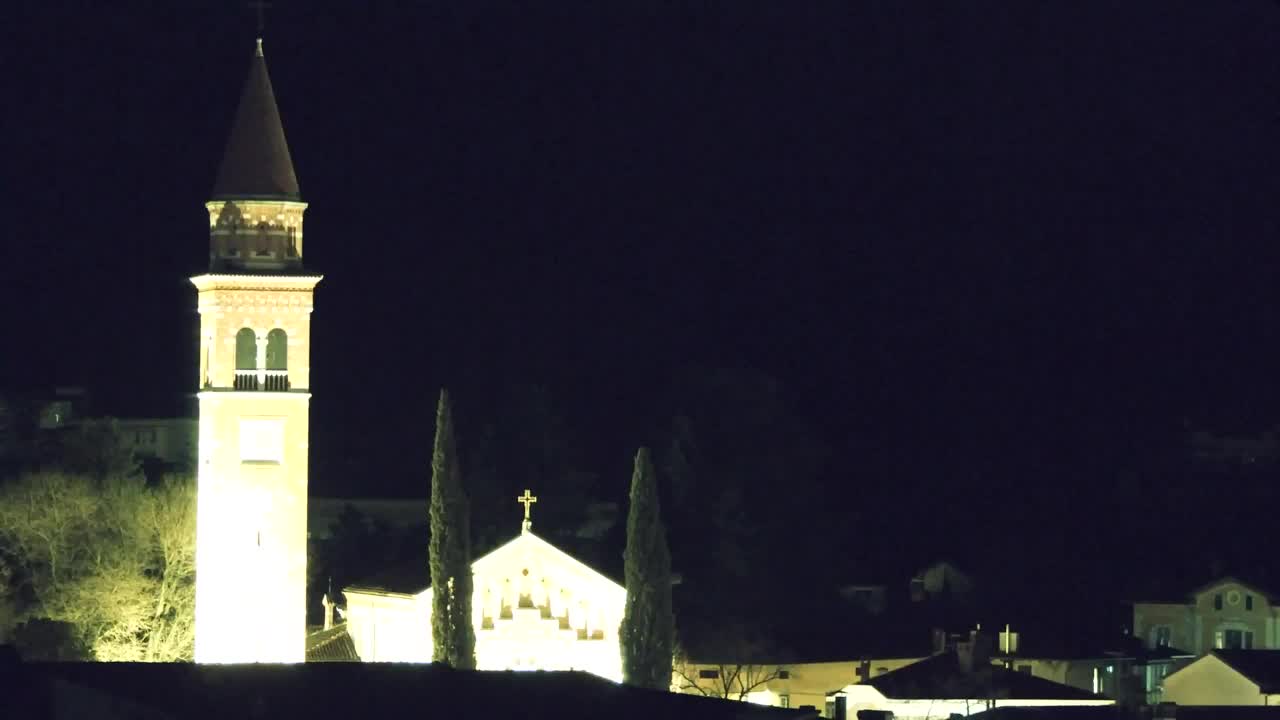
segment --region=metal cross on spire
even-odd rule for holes
[[[537,498],[531,495],[531,491],[525,488],[524,495],[516,497],[518,502],[524,505],[524,519],[522,525],[522,533],[528,532],[531,528],[531,521],[530,516],[532,504],[537,502]]]
[[[263,34],[265,23],[265,10],[271,8],[272,4],[263,0],[251,0],[247,5],[256,11],[257,19],[257,35],[260,41]]]

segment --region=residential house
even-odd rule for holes
[[[910,612],[918,614],[927,606],[935,610],[967,606],[975,600],[978,587],[973,577],[948,561],[937,561],[919,569],[908,578],[897,576],[888,581],[847,583],[838,588],[838,594],[847,603],[870,615],[881,615],[887,612]]]
[[[141,418],[137,419],[118,419],[116,423],[121,445],[133,452],[134,456],[143,461],[155,461],[168,468],[193,470],[195,465],[198,429],[198,421],[193,418]]]
[[[1259,587],[1233,577],[1223,577],[1194,590],[1184,598],[1176,600],[1135,602],[1133,609],[1133,635],[1142,640],[1147,648],[1175,648],[1199,655],[1218,649],[1280,648],[1280,609],[1275,596]]]
[[[1162,691],[1164,679],[1180,668],[1195,660],[1195,655],[1190,652],[1168,647],[1139,648],[1132,655],[1132,698],[1127,698],[1130,704],[1138,705],[1142,704],[1154,706],[1163,702]]]
[[[784,708],[823,708],[830,689],[888,673],[920,661],[925,656],[911,656],[838,661],[785,663],[743,660],[732,662],[692,662],[678,663],[674,671],[672,690],[679,693],[704,695]]]
[[[758,617],[726,615],[703,617],[693,614],[677,614],[682,658],[673,670],[673,691],[733,698],[760,704],[797,708],[808,706],[822,708],[831,689],[881,675],[927,658],[936,651],[927,627],[895,611],[873,618],[852,607],[837,591],[824,596],[798,596],[788,619],[769,618],[763,609]],[[676,592],[677,606],[699,590],[690,585]]]
[[[0,392],[0,461],[20,464],[45,446],[51,433],[73,425],[80,418],[88,413],[91,406],[89,396],[85,388],[70,386],[59,386],[52,391],[6,390]]]
[[[857,684],[850,684],[830,693],[825,714],[834,720],[851,720],[864,711],[891,713],[893,718],[935,718],[959,715],[965,716],[994,708],[1014,706],[1049,706],[1062,707],[1115,705],[1113,699],[1063,684],[1043,679],[1026,672],[1020,672],[993,665],[977,651],[980,643],[970,642],[957,648]]]
[[[964,602],[970,600],[976,591],[976,584],[972,576],[962,571],[953,564],[946,561],[938,561],[920,569],[909,581],[910,598],[914,602],[939,601]]]
[[[1125,689],[1122,683],[1133,659],[1104,651],[1094,653],[1044,652],[1029,654],[1017,654],[1016,649],[1012,652],[1002,652],[992,656],[991,663],[1011,671],[1023,673],[1045,680],[1069,686],[1094,694],[1120,699]]]

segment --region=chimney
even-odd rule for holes
[[[979,625],[976,629],[970,631],[969,640],[956,643],[956,651],[957,661],[961,671],[967,674],[972,673],[975,669],[990,665],[991,653],[989,638],[982,633]]]
[[[323,630],[330,630],[333,626],[334,604],[329,598],[327,593],[322,596],[321,601],[324,608],[324,621]]]
[[[931,633],[932,637],[932,649],[934,654],[939,654],[949,650],[949,643],[948,634],[943,628],[933,628]]]

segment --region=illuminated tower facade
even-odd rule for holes
[[[259,38],[208,209],[210,233],[210,271],[191,279],[197,290],[200,325],[198,493],[196,569],[196,661],[215,663],[288,663],[304,661],[307,518],[310,315],[314,288],[321,278],[303,269],[303,214],[307,206],[302,201]]]

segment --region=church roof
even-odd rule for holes
[[[299,200],[299,188],[259,39],[258,49],[253,57],[213,192],[213,199],[258,199]]]
[[[305,658],[306,662],[360,662],[360,658],[345,624],[339,624],[327,630],[320,630],[312,632],[306,637]]]

